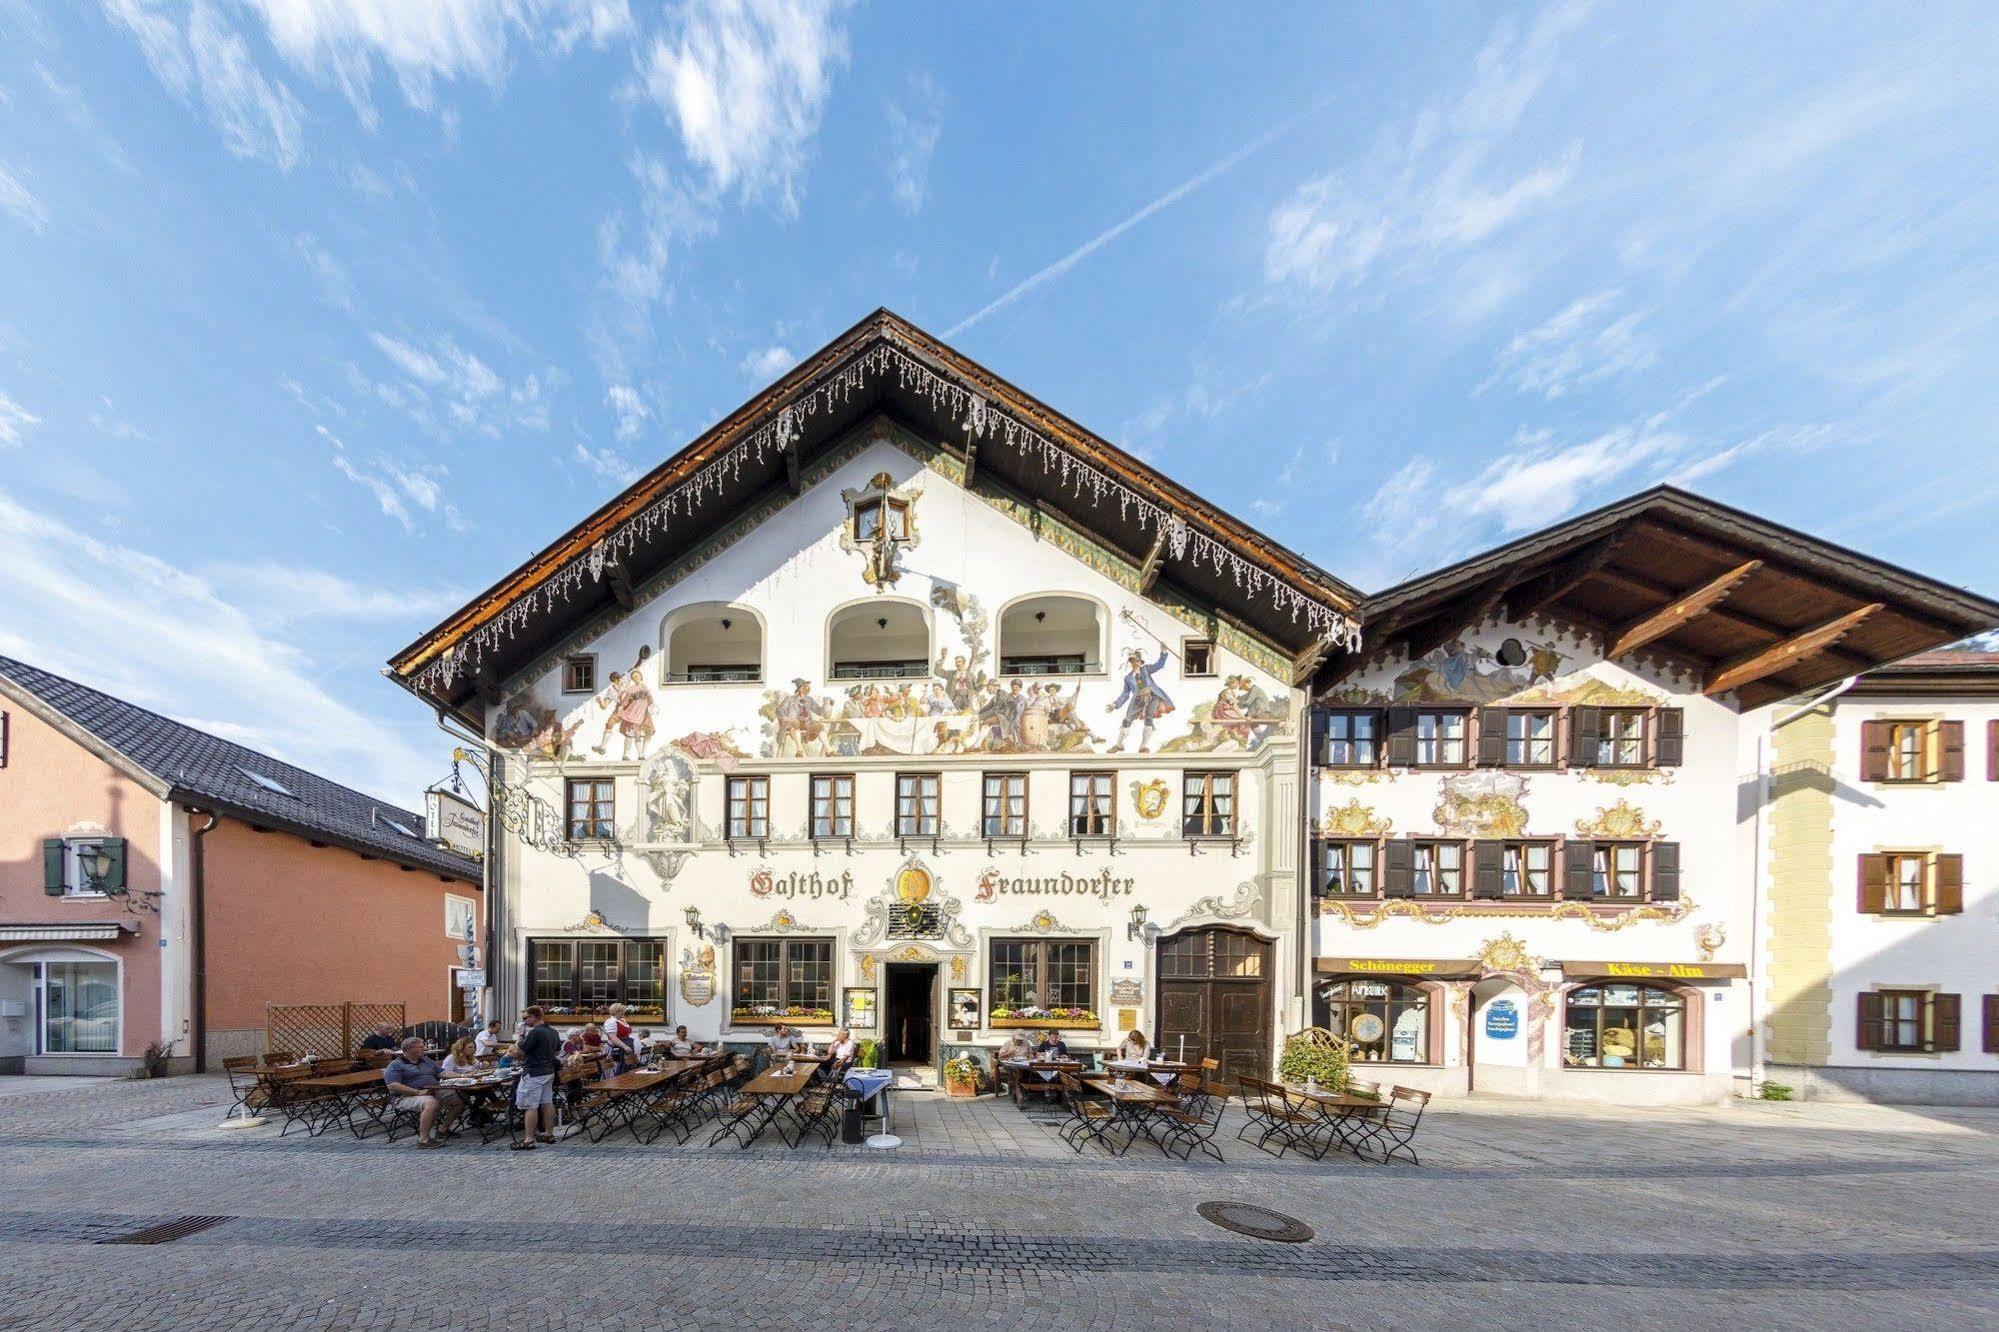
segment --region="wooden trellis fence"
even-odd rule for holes
[[[351,1003],[302,1005],[267,1004],[267,1049],[287,1050],[314,1057],[354,1056],[358,1043],[380,1023],[388,1022],[400,1032],[405,1024],[405,1006],[401,1003]]]

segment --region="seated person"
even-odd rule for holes
[[[1142,1032],[1135,1029],[1129,1032],[1118,1048],[1115,1057],[1121,1061],[1144,1062],[1149,1058],[1150,1048]]]
[[[799,1039],[787,1025],[780,1023],[774,1026],[767,1042],[768,1048],[774,1062],[789,1058],[799,1045]]]
[[[667,1051],[673,1058],[686,1058],[701,1048],[690,1040],[685,1025],[676,1026],[673,1037],[665,1043]]]
[[[828,1050],[829,1059],[820,1067],[821,1076],[828,1081],[838,1081],[852,1064],[858,1053],[858,1043],[851,1035],[847,1028],[842,1027],[837,1032]]]
[[[440,1128],[448,1129],[456,1122],[463,1110],[462,1100],[453,1093],[438,1087],[441,1071],[439,1064],[427,1056],[421,1038],[411,1037],[402,1043],[400,1055],[384,1069],[384,1082],[390,1094],[400,1100],[414,1099],[418,1104],[418,1146],[427,1148],[441,1145],[436,1133]]]
[[[634,1030],[631,1043],[640,1061],[646,1060],[650,1055],[653,1049],[658,1043],[653,1037],[649,1029],[640,1028]]]
[[[1056,1030],[1051,1029],[1044,1032],[1042,1039],[1035,1049],[1036,1057],[1044,1059],[1067,1059],[1068,1049],[1065,1042]]]
[[[500,1035],[500,1023],[497,1018],[488,1022],[483,1030],[478,1033],[474,1039],[474,1055],[481,1058],[490,1058],[498,1054],[502,1043]]]
[[[362,1041],[361,1048],[367,1050],[397,1051],[402,1043],[397,1035],[397,1028],[392,1024],[385,1022],[378,1024],[374,1032]]]
[[[445,1076],[469,1076],[481,1072],[481,1067],[475,1053],[473,1039],[462,1038],[454,1043],[443,1062],[442,1068]]]
[[[1010,1034],[997,1053],[996,1059],[1002,1062],[1012,1060],[1027,1060],[1034,1056],[1035,1048],[1033,1043],[1024,1031],[1016,1030]]]

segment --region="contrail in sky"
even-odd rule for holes
[[[1056,277],[1137,225],[1217,178],[1276,140],[1301,121],[1330,104],[1330,97],[1292,116],[1228,156],[1168,191],[1058,260],[1036,272],[945,332],[944,337],[952,338]]]

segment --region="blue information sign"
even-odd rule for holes
[[[1517,1035],[1519,1028],[1519,1010],[1514,1001],[1507,999],[1497,999],[1488,1004],[1485,1010],[1485,1034],[1492,1039],[1511,1039]]]

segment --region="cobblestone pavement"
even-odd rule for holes
[[[1052,1137],[1052,1112],[1022,1113],[1004,1103],[906,1095],[896,1115],[904,1149],[640,1147],[624,1136],[521,1155],[459,1139],[432,1153],[399,1143],[215,1129],[227,1092],[218,1078],[148,1083],[0,1084],[0,1327],[185,1328],[917,1327],[946,1326],[1391,1328],[1551,1326],[1999,1327],[1999,1112],[1804,1105],[1629,1111],[1478,1101],[1431,1110],[1421,1167],[1270,1159],[1223,1132],[1225,1161],[1165,1162],[1141,1142],[1126,1158],[1077,1157]],[[1210,1226],[1193,1209],[1210,1198],[1253,1202],[1305,1220],[1317,1233],[1308,1244],[1269,1244]],[[97,1248],[99,1242],[188,1215],[220,1220],[171,1243]]]

